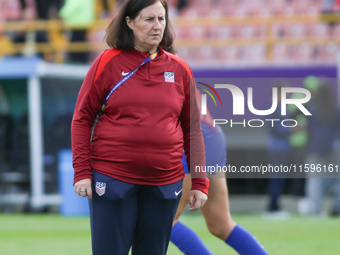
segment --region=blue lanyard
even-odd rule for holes
[[[120,86],[134,75],[140,67],[146,64],[158,56],[158,51],[156,51],[156,52],[150,55],[136,68],[123,77],[115,86],[113,86],[103,102],[102,105],[100,112],[98,114],[99,118],[101,116],[108,100],[111,96],[115,90],[117,90]]]
[[[155,58],[156,58],[159,52],[159,50],[156,51],[156,52],[150,55],[136,68],[123,77],[115,86],[113,86],[103,102],[102,105],[101,109],[97,115],[93,125],[91,129],[91,136],[90,141],[92,141],[93,137],[94,129],[99,119],[102,114],[108,100],[111,96],[115,90],[117,90],[120,86],[134,75],[140,67],[146,64]]]

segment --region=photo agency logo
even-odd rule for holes
[[[295,87],[272,87],[271,92],[271,105],[266,109],[256,109],[254,105],[254,95],[252,87],[246,87],[246,98],[243,92],[238,86],[230,84],[214,84],[214,87],[205,83],[196,82],[210,89],[217,97],[222,107],[222,101],[220,96],[221,92],[218,93],[216,89],[226,89],[231,93],[232,99],[232,116],[245,116],[245,106],[247,106],[247,110],[252,114],[258,116],[264,116],[266,117],[252,118],[244,118],[241,122],[239,117],[237,119],[217,118],[213,120],[214,126],[227,124],[231,127],[238,125],[253,127],[261,127],[268,123],[273,127],[275,123],[279,123],[284,127],[294,127],[298,125],[298,121],[292,118],[286,117],[288,116],[287,111],[288,106],[296,107],[298,109],[306,116],[310,116],[311,114],[304,105],[311,100],[311,92],[305,88]],[[207,94],[211,97],[217,107],[217,103],[212,93],[205,88],[197,87],[208,94],[202,93],[201,96],[201,115],[207,115]],[[282,118],[269,118],[277,109],[280,110],[280,114]],[[262,98],[262,100],[267,100],[268,98]],[[246,100],[247,105],[244,104]],[[225,99],[224,102],[228,102]]]
[[[201,113],[202,115],[206,115],[207,113],[207,95],[205,94],[201,94],[201,98],[202,104]],[[211,86],[205,83],[201,82],[196,82],[198,83],[205,86],[215,93],[215,94],[219,100],[219,101],[222,107],[222,102],[220,97],[216,90]],[[207,93],[213,100],[215,104],[216,107],[217,105],[216,101],[213,95],[208,90],[204,88],[199,87],[197,88]]]

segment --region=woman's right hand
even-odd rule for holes
[[[74,188],[75,188],[75,192],[80,196],[85,197],[87,196],[90,203],[92,200],[92,186],[91,188],[92,180],[90,179],[84,179],[75,183]]]

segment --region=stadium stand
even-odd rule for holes
[[[336,60],[333,52],[338,49],[340,30],[338,22],[339,1],[335,1],[326,15],[325,13],[322,0],[299,0],[295,1],[281,0],[208,0],[184,1],[172,0],[168,2],[176,34],[176,45],[179,55],[185,59],[189,64],[205,66],[211,62],[211,57],[218,55],[217,63],[221,65],[228,65],[231,61],[235,66],[249,65],[288,64],[303,65],[310,60],[317,64],[334,64]],[[115,12],[115,1],[98,1],[96,3],[96,14],[97,20],[89,26],[70,26],[54,18],[47,21],[41,20],[20,22],[13,11],[12,13],[16,18],[7,18],[7,22],[3,22],[4,31],[0,37],[0,55],[26,54],[43,53],[46,61],[65,62],[66,53],[73,53],[92,52],[90,62],[101,51],[106,48],[103,38],[106,28]],[[87,42],[71,42],[67,35],[68,30],[87,30]],[[29,37],[28,33],[46,30],[49,42],[38,41],[33,37]],[[10,35],[15,32],[26,32],[26,42],[16,42],[12,40]],[[31,51],[27,52],[28,43],[31,47]],[[244,59],[252,59],[252,61],[244,61]],[[196,49],[203,47],[202,51]]]

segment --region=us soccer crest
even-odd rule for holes
[[[174,72],[164,72],[164,76],[165,82],[174,82],[175,75]]]
[[[96,188],[95,186],[96,192],[99,196],[101,196],[105,193],[106,187],[106,183],[102,182],[96,182]]]

